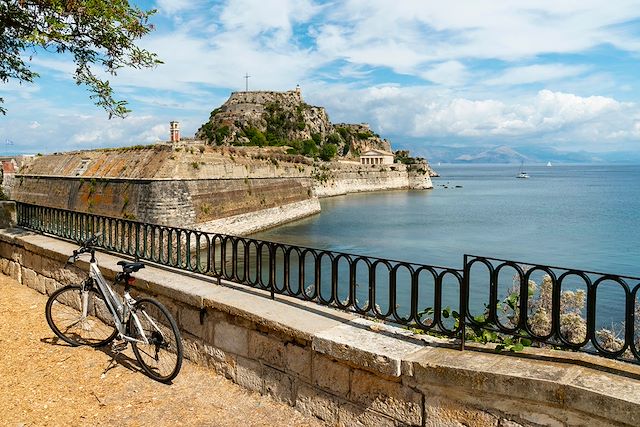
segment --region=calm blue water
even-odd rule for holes
[[[395,191],[355,194],[321,200],[322,214],[254,235],[255,238],[311,247],[449,267],[462,268],[465,253],[533,263],[627,275],[640,276],[640,166],[540,166],[527,168],[530,179],[516,179],[519,166],[458,166],[450,165],[436,168],[442,177],[434,179],[434,189],[426,191]],[[604,323],[624,306],[624,296],[620,289],[611,292],[604,287],[597,297],[604,310],[598,323]]]
[[[441,177],[433,179],[435,189],[424,191],[395,191],[355,194],[322,199],[322,214],[253,235],[257,238],[313,247],[429,264],[460,267],[465,253],[590,270],[640,276],[640,166],[540,166],[527,168],[531,179],[515,179],[519,168],[512,166],[449,166],[437,167]]]

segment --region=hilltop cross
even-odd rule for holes
[[[246,81],[245,87],[245,91],[248,92],[248,80],[250,76],[249,76],[247,72],[244,77]]]

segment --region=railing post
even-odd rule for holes
[[[469,281],[469,276],[470,270],[468,266],[468,256],[469,255],[465,254],[463,260],[463,278],[461,290],[461,305],[460,310],[461,310],[459,319],[461,335],[460,340],[460,351],[465,351],[466,329],[466,325],[468,309]]]
[[[276,266],[275,253],[274,247],[272,243],[268,243],[269,253],[269,281],[271,300],[275,299],[275,270]]]

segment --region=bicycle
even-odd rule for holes
[[[117,354],[131,344],[136,358],[145,372],[152,378],[158,381],[168,383],[177,376],[181,368],[183,356],[183,348],[180,332],[174,319],[167,309],[155,299],[146,297],[135,300],[130,294],[130,288],[136,279],[130,275],[145,267],[142,262],[119,261],[117,264],[122,267],[122,272],[117,273],[113,285],[124,283],[123,297],[119,297],[103,277],[95,257],[95,249],[100,233],[80,242],[80,246],[68,259],[67,264],[72,264],[84,253],[90,253],[89,276],[79,285],[67,285],[53,292],[46,303],[45,313],[48,324],[58,337],[73,346],[87,345],[93,347],[101,347],[113,342],[117,337],[119,342],[112,345]]]

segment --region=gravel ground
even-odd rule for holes
[[[276,402],[272,399],[246,390],[207,369],[195,365],[185,360],[181,372],[172,385],[166,385],[153,381],[141,372],[130,349],[122,353],[114,360],[109,350],[69,346],[58,340],[48,326],[44,314],[46,297],[6,276],[0,274],[0,416],[0,426],[21,426],[126,425],[132,426],[321,426],[320,421],[302,415],[289,406]]]

